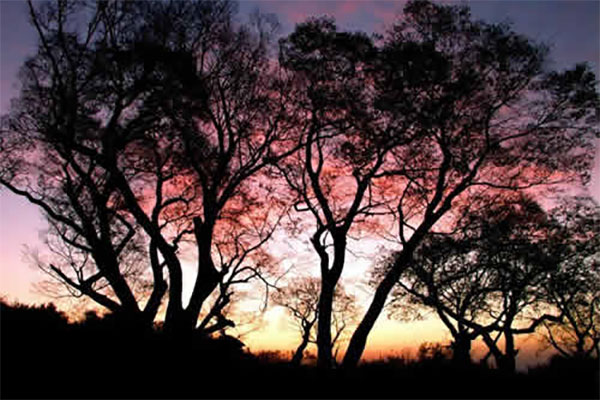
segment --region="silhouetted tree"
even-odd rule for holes
[[[463,211],[465,215],[457,221],[457,225],[449,234],[429,234],[414,253],[413,261],[402,274],[397,287],[391,294],[391,313],[401,317],[418,315],[424,309],[432,309],[449,330],[453,338],[452,348],[454,361],[462,365],[469,363],[471,342],[481,335],[488,337],[490,332],[496,330],[508,318],[505,308],[506,304],[499,301],[498,296],[522,286],[523,290],[536,291],[533,297],[538,303],[542,294],[539,280],[547,278],[546,272],[553,267],[553,262],[528,276],[513,277],[519,282],[508,282],[506,275],[517,275],[514,263],[525,269],[533,266],[531,260],[523,260],[522,257],[540,255],[541,249],[533,245],[529,248],[524,248],[539,238],[526,235],[532,232],[532,226],[537,226],[545,215],[530,200],[517,197],[516,201],[497,195],[475,206],[476,199],[471,199]],[[378,282],[395,261],[396,253],[382,262],[374,271],[374,282]],[[522,311],[525,305],[515,305],[515,313]],[[519,207],[529,207],[533,210],[519,211]],[[547,256],[539,261],[549,261]],[[499,256],[499,247],[504,253]],[[411,314],[411,304],[415,308]]]
[[[269,183],[257,177],[258,172],[293,151],[295,143],[282,133],[287,132],[284,106],[287,93],[285,82],[275,79],[274,68],[268,57],[269,43],[275,21],[260,15],[255,15],[251,26],[235,27],[229,15],[216,28],[206,26],[196,34],[188,30],[186,19],[171,21],[178,29],[171,31],[173,36],[183,30],[188,41],[168,50],[183,54],[184,59],[173,60],[178,65],[187,65],[191,72],[186,75],[176,73],[168,75],[158,106],[174,129],[174,140],[179,144],[191,177],[198,192],[197,205],[199,210],[191,219],[191,224],[180,233],[193,236],[198,264],[198,271],[189,304],[184,310],[179,295],[170,301],[166,317],[185,330],[195,326],[198,315],[206,299],[224,281],[234,282],[258,275],[267,267],[265,255],[259,249],[270,237],[281,215],[277,202],[271,200],[266,207],[270,187]],[[175,1],[169,8],[162,10],[162,17],[170,20],[175,14],[171,7],[181,7]],[[145,217],[140,214],[138,222],[144,226]],[[200,32],[207,37],[195,37]],[[259,254],[253,263],[252,256]]]
[[[290,73],[296,89],[290,113],[297,118],[299,135],[305,145],[297,154],[279,165],[279,170],[287,182],[293,196],[296,211],[310,213],[316,225],[310,240],[320,260],[321,281],[317,340],[318,348],[318,365],[327,368],[333,365],[331,330],[335,288],[344,269],[349,235],[358,234],[368,226],[364,223],[375,217],[390,214],[383,191],[375,183],[388,159],[394,157],[393,148],[412,139],[411,135],[403,136],[408,126],[409,117],[380,107],[374,94],[373,73],[378,62],[376,47],[368,36],[362,33],[339,32],[334,21],[328,18],[318,18],[297,25],[295,31],[280,42],[280,62]]]
[[[139,306],[130,276],[139,277],[139,264],[144,254],[143,243],[131,218],[120,207],[120,198],[109,172],[102,168],[96,159],[85,152],[78,151],[74,143],[92,149],[102,144],[95,131],[102,128],[102,100],[109,101],[111,86],[104,79],[109,72],[102,57],[101,43],[108,38],[108,14],[100,7],[90,17],[87,31],[78,34],[72,31],[72,20],[81,15],[82,8],[73,2],[42,3],[37,10],[30,4],[30,18],[39,36],[39,53],[25,63],[21,73],[23,87],[20,98],[13,103],[12,113],[2,119],[2,137],[0,147],[2,154],[0,177],[2,185],[40,208],[49,221],[50,231],[47,242],[55,258],[48,263],[39,261],[42,269],[64,284],[73,295],[85,295],[113,312],[125,314],[123,320],[144,320],[146,324],[154,319],[165,290],[162,274],[158,268],[154,269],[154,288],[151,298],[143,309]],[[96,52],[90,50],[91,43],[97,43],[99,48]]]
[[[428,236],[415,253],[413,263],[409,266],[399,281],[399,288],[392,293],[393,305],[402,311],[404,299],[432,308],[446,325],[456,340],[453,344],[455,355],[467,361],[471,341],[481,335],[501,370],[511,372],[515,371],[517,350],[515,346],[515,335],[533,333],[541,324],[563,326],[565,312],[548,301],[547,287],[554,287],[561,278],[559,260],[565,249],[564,234],[558,236],[556,223],[537,204],[527,197],[517,196],[514,200],[496,196],[476,213],[470,203],[471,213],[459,222],[464,225],[456,227],[452,234]],[[504,349],[500,348],[498,342],[501,337],[504,341]],[[579,273],[587,274],[586,268],[579,266]]]
[[[473,20],[467,7],[441,5],[423,1],[412,1],[406,5],[402,20],[394,26],[385,38],[381,53],[380,74],[375,76],[380,106],[392,112],[411,116],[412,125],[405,135],[413,135],[413,139],[393,149],[397,167],[385,172],[398,194],[396,200],[396,220],[402,249],[377,287],[371,304],[351,340],[343,362],[347,367],[356,365],[364,349],[368,335],[381,312],[391,291],[405,269],[412,263],[415,251],[435,226],[441,232],[442,221],[456,218],[454,210],[465,198],[490,189],[521,190],[547,184],[588,179],[593,156],[593,137],[598,134],[597,123],[598,98],[594,75],[585,64],[562,72],[546,72],[543,67],[547,52],[545,48],[514,32],[505,24],[496,25]]]
[[[556,272],[557,262],[548,232],[551,222],[545,212],[533,201],[523,198],[512,204],[501,204],[502,210],[497,205],[481,216],[479,246],[477,261],[492,275],[489,283],[491,307],[486,312],[494,321],[493,328],[504,338],[504,351],[500,351],[497,344],[497,338],[492,341],[490,335],[486,332],[481,335],[494,356],[500,369],[513,373],[516,368],[516,358],[518,350],[515,346],[515,335],[531,333],[542,323],[549,320],[560,321],[562,315],[552,312],[544,313],[544,293],[543,288]],[[522,321],[531,320],[525,327]]]
[[[317,343],[315,335],[315,325],[318,319],[319,305],[319,297],[321,281],[317,278],[307,277],[296,280],[285,287],[279,289],[272,294],[274,303],[285,308],[287,312],[293,319],[293,325],[298,329],[301,336],[301,341],[294,354],[291,361],[292,365],[300,365],[308,345],[312,343]],[[345,339],[344,334],[356,316],[357,310],[354,296],[347,294],[342,286],[338,285],[335,290],[332,311],[332,341],[331,346],[334,351],[333,355],[334,360],[340,343]]]
[[[454,339],[451,344],[453,362],[460,366],[468,365],[471,361],[470,351],[472,342],[480,335],[480,331],[462,322],[463,320],[476,321],[490,307],[488,297],[490,288],[488,282],[490,278],[488,271],[472,262],[473,254],[461,243],[454,238],[445,236],[439,237],[434,236],[424,240],[424,242],[415,253],[414,261],[403,273],[396,288],[392,291],[388,308],[392,316],[401,320],[422,318],[425,312],[434,312],[444,324]],[[375,271],[373,282],[378,282],[398,254],[385,258]],[[459,317],[455,319],[446,313],[445,308],[449,309]],[[445,304],[438,308],[437,304]]]
[[[573,198],[565,201],[550,213],[556,226],[552,233],[552,243],[557,248],[556,253],[558,268],[545,285],[548,303],[559,311],[563,317],[562,321],[544,321],[545,337],[549,344],[565,357],[583,358],[592,356],[599,357],[600,329],[600,237],[599,233],[600,221],[600,209],[590,198]]]
[[[233,284],[250,281],[272,265],[261,248],[279,222],[281,207],[274,203],[264,208],[269,183],[256,181],[259,171],[290,152],[291,142],[283,134],[286,85],[274,77],[268,52],[274,19],[256,14],[248,26],[233,23],[234,4],[227,2],[124,2],[72,3],[61,1],[29,6],[31,19],[40,39],[39,51],[23,67],[23,89],[9,116],[3,119],[1,184],[41,208],[50,220],[56,235],[76,258],[66,265],[74,270],[69,276],[60,264],[44,268],[69,286],[113,310],[124,307],[130,315],[140,308],[124,274],[123,251],[137,242],[147,254],[153,277],[153,291],[143,311],[152,320],[167,288],[163,270],[168,271],[168,298],[166,326],[176,332],[194,330],[204,302],[220,284],[227,288],[208,314],[220,323],[232,324],[220,314]],[[190,252],[197,254],[198,265],[190,301],[184,309],[181,256]],[[93,288],[107,288],[100,280],[107,280],[118,303]]]

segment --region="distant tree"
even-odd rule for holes
[[[381,64],[374,78],[378,106],[392,113],[411,116],[411,124],[404,134],[413,138],[394,148],[396,167],[383,171],[388,183],[399,195],[395,197],[396,225],[401,248],[394,262],[377,286],[372,302],[353,335],[343,363],[350,368],[357,364],[364,349],[368,335],[384,307],[390,293],[406,268],[413,262],[415,251],[430,233],[443,231],[447,222],[461,217],[456,208],[470,197],[494,190],[521,190],[556,183],[587,181],[593,158],[593,138],[598,135],[598,98],[594,73],[585,65],[577,65],[574,69],[561,72],[545,72],[544,67],[547,49],[510,30],[509,25],[488,23],[472,20],[468,7],[440,5],[424,1],[411,1],[405,6],[403,18],[385,36],[380,53]]]
[[[437,342],[433,343],[429,342],[423,342],[419,347],[417,353],[417,358],[421,363],[431,361],[438,362],[446,360],[448,357],[448,346]]]
[[[563,207],[550,214],[545,213],[537,204],[527,197],[518,196],[512,200],[504,196],[494,198],[477,212],[473,211],[473,201],[468,205],[471,211],[450,234],[429,235],[415,252],[413,263],[405,270],[392,294],[390,306],[393,314],[404,318],[412,303],[418,311],[424,308],[433,309],[455,338],[452,344],[455,360],[463,362],[469,360],[470,342],[479,336],[483,339],[500,368],[506,371],[515,371],[517,351],[515,344],[515,335],[532,333],[544,325],[548,342],[564,351],[563,355],[574,354],[584,355],[595,352],[598,315],[596,294],[597,276],[594,260],[597,256],[598,246],[594,237],[595,221],[594,206],[583,201],[574,211]],[[384,273],[394,261],[396,254],[375,269],[376,277]],[[504,350],[498,344],[501,337],[504,342]]]
[[[293,283],[274,292],[272,298],[275,304],[285,308],[287,312],[293,319],[293,325],[298,329],[301,336],[301,341],[294,354],[291,361],[292,365],[300,365],[307,347],[312,343],[317,343],[315,335],[315,326],[318,319],[319,305],[320,279],[316,278],[306,277],[297,280]],[[342,286],[338,285],[335,290],[332,314],[332,341],[331,346],[334,350],[334,360],[339,346],[345,339],[344,334],[348,332],[347,328],[355,318],[357,313],[356,302],[354,297],[346,293]]]

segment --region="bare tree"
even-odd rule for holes
[[[267,196],[270,191],[269,183],[257,178],[258,172],[295,150],[295,143],[291,137],[284,136],[286,123],[284,106],[288,93],[284,82],[276,78],[268,56],[268,44],[275,21],[256,14],[252,27],[235,28],[228,22],[219,30],[210,32],[210,40],[192,42],[182,49],[184,57],[190,57],[197,69],[184,79],[176,74],[174,82],[168,82],[170,92],[159,105],[176,131],[176,139],[180,144],[191,174],[201,194],[199,199],[200,213],[192,218],[193,226],[181,232],[193,236],[198,262],[198,272],[189,304],[184,310],[179,302],[171,303],[171,316],[188,327],[193,327],[204,302],[226,275],[232,272],[232,264],[240,265],[250,262],[250,257],[271,235],[282,214],[282,205]],[[218,236],[227,237],[232,229],[244,232],[228,238],[234,240],[226,245]],[[250,229],[259,234],[251,242],[247,233]],[[270,213],[260,216],[254,210],[270,209]],[[170,18],[172,11],[166,10],[162,13]],[[219,266],[213,258],[216,253],[219,258]],[[246,265],[243,271],[250,271]],[[251,226],[256,223],[263,226]]]
[[[548,301],[547,287],[560,278],[558,255],[562,254],[565,242],[557,236],[555,222],[531,199],[521,196],[511,199],[505,195],[495,197],[477,212],[473,211],[473,203],[469,204],[470,212],[452,234],[442,235],[429,235],[415,253],[414,260],[400,279],[398,289],[392,292],[393,307],[403,309],[405,299],[434,310],[450,331],[455,339],[453,345],[457,361],[469,361],[470,342],[481,335],[501,370],[514,373],[518,351],[515,345],[515,335],[532,333],[541,325],[563,325],[565,313]],[[504,350],[498,344],[501,337],[504,341]]]
[[[492,328],[499,333],[494,341],[487,332],[482,333],[482,337],[494,357],[499,368],[509,372],[515,372],[518,350],[515,345],[515,335],[533,333],[545,321],[560,321],[562,317],[561,313],[547,312],[543,288],[556,272],[557,265],[554,249],[550,244],[548,233],[551,223],[546,213],[534,202],[527,198],[522,198],[514,202],[493,207],[481,216],[480,235],[477,262],[490,273],[491,279],[489,283],[491,307],[487,310],[488,317],[494,321]],[[501,335],[504,340],[504,351],[500,350],[496,342]]]
[[[280,61],[301,85],[294,103],[295,112],[303,117],[299,128],[306,139],[303,151],[280,169],[293,192],[297,194],[296,209],[312,213],[317,226],[311,242],[319,255],[323,283],[319,323],[319,365],[331,366],[329,309],[333,290],[343,270],[349,229],[358,227],[356,222],[393,213],[396,223],[388,230],[396,230],[402,251],[377,288],[372,304],[355,333],[345,357],[347,367],[356,365],[364,348],[367,337],[402,271],[410,264],[415,250],[437,223],[454,218],[453,207],[465,196],[496,189],[523,190],[537,186],[589,178],[598,97],[595,90],[593,73],[584,64],[564,73],[544,72],[547,49],[515,33],[506,25],[494,25],[472,20],[467,7],[450,7],[421,1],[407,3],[404,18],[376,46],[361,33],[338,32],[332,20],[308,20],[282,42]]]
[[[318,319],[319,308],[320,278],[304,277],[297,280],[293,283],[274,292],[272,297],[275,304],[285,308],[293,319],[293,325],[298,329],[301,336],[301,341],[294,354],[291,361],[292,365],[300,365],[307,347],[312,343],[317,343],[315,335],[315,326]],[[332,311],[332,341],[331,346],[334,351],[333,355],[335,360],[339,346],[346,338],[344,334],[348,332],[347,328],[353,321],[357,314],[356,301],[354,297],[346,293],[342,285],[337,285],[334,296],[334,305]]]

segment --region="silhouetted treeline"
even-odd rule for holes
[[[1,394],[3,398],[308,398],[316,397],[375,398],[412,398],[598,398],[598,366],[596,362],[555,358],[546,366],[530,369],[528,374],[503,374],[498,371],[475,365],[458,369],[442,351],[421,352],[417,360],[398,358],[368,362],[353,370],[324,371],[315,367],[294,366],[285,358],[254,356],[244,349],[242,343],[230,337],[209,338],[198,335],[183,341],[158,328],[141,335],[126,330],[110,315],[100,317],[90,311],[84,320],[72,323],[52,305],[31,306],[1,302],[0,306],[1,328]]]

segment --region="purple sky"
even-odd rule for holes
[[[511,20],[515,30],[539,41],[551,44],[553,67],[560,69],[568,67],[577,62],[586,61],[594,66],[596,73],[600,76],[600,1],[478,1],[468,2],[475,17],[492,22]],[[24,245],[42,247],[40,230],[46,226],[36,208],[4,190],[0,190],[0,294],[24,301],[33,301],[40,297],[31,292],[31,283],[40,275],[23,260]],[[334,16],[341,28],[351,30],[382,31],[392,23],[405,2],[398,1],[240,1],[240,17],[255,9],[277,14],[282,25],[282,34],[289,33],[295,24],[309,16],[326,14]],[[11,98],[18,94],[18,69],[27,55],[35,52],[36,38],[34,32],[27,22],[26,5],[20,1],[0,0],[0,114],[6,113]],[[600,200],[600,151],[598,148],[591,191],[596,200]]]

